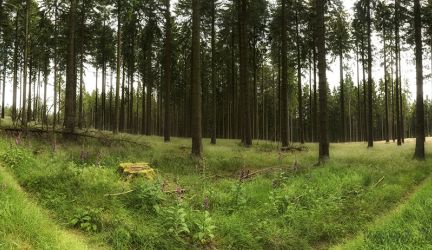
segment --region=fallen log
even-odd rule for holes
[[[23,133],[28,132],[26,133],[46,134],[53,133],[58,134],[75,137],[82,137],[95,139],[102,140],[117,142],[121,142],[126,143],[133,144],[141,146],[148,146],[148,145],[144,143],[140,143],[135,141],[118,138],[111,138],[104,136],[99,136],[93,135],[86,133],[72,133],[59,130],[45,130],[37,128],[29,128],[25,129],[19,128],[0,128],[0,130],[2,130],[6,132]]]

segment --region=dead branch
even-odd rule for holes
[[[113,196],[118,196],[130,193],[136,191],[134,190],[130,190],[128,191],[123,192],[119,193],[109,194],[105,194],[104,197]]]

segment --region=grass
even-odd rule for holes
[[[9,173],[4,168],[0,167],[0,249],[70,249],[74,250],[83,249],[89,249],[82,238],[75,234],[65,231],[53,223],[49,217],[47,212],[41,209],[25,195]]]
[[[432,179],[428,178],[410,198],[388,214],[378,220],[357,238],[335,247],[335,249],[432,249],[432,215],[430,212],[432,209]]]
[[[16,137],[4,138],[0,143],[1,159],[25,190],[45,209],[50,211],[55,220],[71,229],[82,231],[92,245],[106,245],[114,249],[181,249],[206,248],[229,249],[294,249],[327,248],[361,232],[390,208],[394,208],[418,185],[429,176],[431,163],[411,160],[415,142],[409,141],[399,148],[393,144],[376,143],[374,149],[367,149],[364,143],[331,144],[331,160],[323,166],[316,167],[317,146],[307,144],[309,151],[293,153],[280,153],[276,144],[260,141],[251,148],[242,148],[236,140],[218,140],[217,146],[211,146],[208,140],[204,141],[204,159],[200,162],[189,157],[190,143],[189,139],[173,138],[172,143],[164,143],[161,138],[126,135],[119,135],[116,139],[131,140],[139,144],[106,140],[84,139],[74,142],[63,141],[58,137],[55,145],[50,137],[22,140],[15,146]],[[137,178],[133,179],[125,178],[116,172],[119,162],[148,162],[157,170],[158,178],[152,181]],[[239,181],[241,169],[247,169],[252,172],[261,171],[252,178]],[[106,196],[132,190],[122,195]]]

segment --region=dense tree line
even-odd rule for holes
[[[370,148],[376,140],[395,141],[400,146],[406,137],[417,136],[416,158],[424,158],[424,137],[431,134],[432,126],[432,103],[430,99],[423,100],[423,48],[432,49],[432,3],[415,0],[357,0],[354,5],[354,16],[350,18],[341,0],[279,0],[274,3],[267,0],[180,0],[174,7],[170,1],[142,0],[127,1],[117,0],[0,0],[0,7],[2,118],[9,111],[14,124],[20,124],[25,128],[29,122],[39,124],[46,128],[64,127],[65,131],[72,134],[78,127],[148,135],[163,135],[166,142],[173,136],[192,137],[192,154],[200,156],[203,148],[201,138],[210,136],[212,145],[219,138],[239,139],[248,148],[254,139],[280,141],[282,149],[286,149],[294,142],[320,142],[320,160],[329,157],[329,142],[367,141]],[[411,51],[416,63],[417,94],[414,105],[403,76],[401,51]],[[331,89],[325,72],[332,60],[339,60],[339,82]],[[5,110],[5,88],[12,88],[12,106]],[[95,82],[84,82],[89,67],[96,69]],[[374,75],[372,69],[380,64],[383,69],[382,75]],[[381,44],[375,45],[372,41],[374,34],[378,35]],[[354,58],[356,65],[348,65],[349,58]],[[85,90],[91,85],[95,86],[91,93]]]

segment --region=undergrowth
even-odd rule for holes
[[[320,247],[325,248],[361,231],[372,221],[388,209],[396,206],[406,194],[428,176],[430,169],[428,162],[418,162],[411,159],[413,144],[407,144],[400,148],[390,144],[377,143],[374,149],[368,149],[361,143],[331,145],[332,159],[323,166],[315,167],[317,147],[308,144],[309,151],[290,153],[279,152],[276,144],[260,142],[255,148],[241,148],[236,141],[219,140],[217,146],[205,146],[204,161],[198,162],[189,156],[188,140],[175,138],[168,144],[156,137],[130,137],[145,146],[123,143],[112,143],[108,146],[95,140],[83,139],[76,142],[57,141],[54,148],[51,140],[30,140],[31,143],[16,145],[7,141],[0,143],[1,159],[26,191],[32,194],[42,206],[52,212],[55,219],[67,227],[84,232],[92,242],[102,242],[115,249],[187,249],[200,248],[233,249],[304,249]],[[158,177],[153,181],[140,178],[126,178],[116,172],[120,162],[149,162],[151,166],[157,169]],[[256,173],[249,176],[243,173]]]

